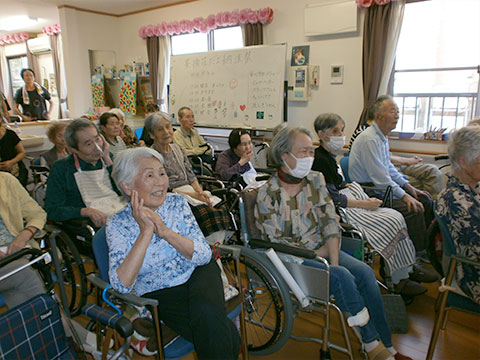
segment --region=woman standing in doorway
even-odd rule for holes
[[[22,69],[20,74],[26,85],[16,91],[14,101],[15,102],[14,106],[17,113],[25,122],[40,120],[50,120],[50,115],[53,108],[53,101],[47,89],[35,82],[35,75],[32,69],[28,68]],[[50,105],[47,112],[47,107],[46,102],[48,101]],[[20,111],[20,106],[22,106],[22,111]]]

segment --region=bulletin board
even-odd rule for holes
[[[284,85],[286,66],[286,44],[279,45],[246,47],[241,49],[175,56],[172,56],[171,64],[170,101],[169,112],[177,114],[179,107],[186,106],[191,108],[195,115],[195,120],[198,125],[215,126],[228,128],[237,127],[247,127],[259,129],[270,129],[281,123],[283,119]]]

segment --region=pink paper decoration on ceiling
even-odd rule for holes
[[[385,5],[391,2],[396,0],[355,0],[356,3],[359,8],[367,8],[375,4],[380,5]]]
[[[52,25],[48,25],[44,27],[43,28],[43,32],[47,35],[51,36],[61,32],[61,29],[60,24],[56,24]]]
[[[29,33],[25,32],[19,32],[21,33],[8,34],[0,37],[0,45],[8,45],[23,42],[30,38],[30,37]]]
[[[210,15],[205,18],[201,17],[197,17],[192,20],[185,19],[180,21],[175,21],[167,23],[163,22],[160,24],[143,26],[139,29],[138,34],[143,40],[149,37],[171,35],[187,33],[192,33],[195,31],[206,33],[219,27],[232,26],[249,23],[253,24],[258,23],[267,24],[272,23],[274,11],[269,7],[257,10],[247,9],[228,11]],[[376,0],[377,1],[388,2],[391,0]],[[356,0],[358,5],[361,0]],[[374,0],[368,0],[373,2]]]

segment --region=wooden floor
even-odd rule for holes
[[[434,321],[434,305],[438,292],[438,283],[427,284],[428,292],[420,297],[415,298],[414,302],[407,307],[409,326],[408,334],[393,334],[394,347],[403,354],[415,359],[425,359]],[[441,331],[434,356],[438,360],[462,359],[475,360],[480,359],[480,317],[452,310],[449,315],[449,320],[445,331]],[[266,360],[273,359],[319,359],[320,345],[316,343],[291,340],[279,351],[269,356],[257,356],[251,355],[249,359],[262,359]],[[321,332],[322,317],[315,313],[302,313],[295,321],[293,333],[298,335],[307,336],[320,336]],[[340,334],[338,323],[332,315],[332,341],[343,345],[343,340]],[[350,329],[350,337],[354,351],[355,359],[362,359],[360,352],[360,343]],[[333,349],[331,353],[333,359],[349,359],[346,355]],[[135,353],[133,359],[150,359]],[[194,360],[193,354],[182,359]]]

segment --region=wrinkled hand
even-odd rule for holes
[[[408,210],[411,211],[413,210],[415,212],[424,211],[424,209],[423,204],[413,197],[407,193],[402,197],[402,201],[404,201],[407,205]]]
[[[100,227],[106,224],[108,217],[107,215],[100,211],[93,208],[86,208],[82,209],[81,214],[84,217],[88,217],[93,223],[96,227]]]
[[[423,160],[422,158],[418,156],[413,156],[415,157],[410,158],[406,161],[406,165],[415,165],[423,162]]]
[[[253,151],[249,151],[251,152],[244,153],[239,161],[240,165],[242,165],[242,166],[247,163],[251,161],[252,160],[254,155]]]
[[[407,192],[409,194],[417,200],[419,195],[423,195],[429,198],[432,198],[432,196],[429,192],[420,190],[412,186],[412,185],[408,183],[406,184],[405,184],[404,188]]]
[[[50,113],[47,113],[45,117],[46,120],[51,120],[51,116]]]
[[[154,230],[157,235],[162,238],[166,238],[165,237],[167,233],[170,229],[164,224],[159,214],[150,209],[147,209],[145,213],[146,215],[153,224],[154,226]]]
[[[374,198],[369,198],[365,200],[364,199],[363,204],[365,209],[372,210],[376,210],[381,206],[382,202],[380,199]]]
[[[106,140],[102,134],[99,134],[100,138],[102,142],[99,146],[103,154],[102,156],[105,163],[108,166],[112,165],[113,161],[111,160],[109,151],[110,147],[110,145]]]
[[[0,170],[4,170],[9,171],[12,167],[14,164],[14,162],[10,160],[5,160],[7,161],[0,162]]]
[[[140,230],[146,232],[150,232],[153,234],[155,227],[153,222],[151,219],[150,213],[148,208],[144,206],[144,200],[139,198],[138,192],[134,190],[131,195],[131,199],[130,201],[132,209],[132,214],[134,218],[140,226]]]
[[[209,197],[204,191],[199,191],[201,192],[197,192],[192,196],[196,199],[206,203],[210,206],[212,206],[212,203]]]
[[[8,248],[6,256],[14,253],[26,247],[26,246],[28,242],[31,238],[31,233],[27,231],[21,231],[9,245]]]

